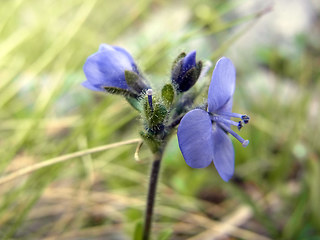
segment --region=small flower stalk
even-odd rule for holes
[[[187,165],[193,168],[205,168],[213,162],[219,174],[224,181],[229,181],[234,172],[235,155],[230,135],[238,141],[245,147],[249,145],[249,140],[244,139],[231,128],[235,127],[239,131],[249,122],[250,116],[232,112],[233,96],[235,89],[236,71],[230,59],[223,57],[217,62],[213,72],[206,103],[197,98],[201,93],[201,89],[197,87],[197,80],[207,72],[208,67],[203,68],[202,62],[196,60],[196,51],[192,51],[187,54],[181,53],[173,63],[171,77],[160,89],[153,88],[147,79],[143,76],[131,54],[121,47],[102,44],[97,52],[87,58],[83,68],[86,78],[82,85],[88,89],[122,96],[141,114],[142,123],[140,131],[140,136],[154,154],[147,201],[143,239],[149,239],[151,226],[156,189],[161,160],[164,150],[170,136],[177,131],[179,146]]]

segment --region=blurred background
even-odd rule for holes
[[[250,145],[244,149],[238,142],[234,142],[236,157],[235,177],[227,183],[220,178],[213,165],[205,169],[192,169],[185,164],[174,135],[167,147],[163,161],[153,228],[153,239],[240,239],[259,240],[282,239],[313,240],[320,239],[320,129],[319,125],[320,67],[320,3],[316,0],[269,1],[237,0],[228,1],[218,0],[131,0],[69,0],[0,0],[0,171],[2,176],[49,159],[86,149],[139,137],[139,115],[121,97],[89,91],[80,85],[85,78],[82,67],[87,57],[98,50],[100,42],[124,47],[133,55],[138,64],[155,86],[170,82],[171,63],[180,52],[197,50],[197,59],[210,60],[214,64],[222,55],[231,58],[237,69],[237,85],[234,100],[234,112],[247,113],[253,119],[241,132],[242,137],[250,140]],[[151,154],[145,145],[141,149],[139,163],[134,158],[136,144],[130,144],[45,167],[0,185],[0,239],[132,239],[141,224],[144,209]],[[200,80],[209,82],[213,66],[207,77]]]

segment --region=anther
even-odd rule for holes
[[[239,131],[240,131],[243,126],[244,126],[244,122],[243,121],[239,121],[237,127]]]
[[[249,123],[250,117],[247,115],[242,115],[241,118],[245,124]]]
[[[240,118],[245,124],[249,123],[250,118],[249,116],[245,114],[241,114],[229,112],[218,112],[217,114],[222,116],[236,118]]]
[[[148,100],[149,106],[152,112],[153,110],[152,95],[153,92],[152,89],[148,89],[146,93],[147,93],[148,97]]]

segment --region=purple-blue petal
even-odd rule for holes
[[[232,112],[233,98],[232,96],[223,106],[219,108],[219,109],[215,112],[219,114],[219,112]]]
[[[182,65],[182,71],[183,75],[185,73],[192,68],[196,66],[196,51],[192,51],[186,55],[183,60]]]
[[[213,150],[213,161],[216,168],[219,174],[223,180],[227,182],[233,176],[234,170],[234,151],[232,143],[228,135],[219,127],[217,125],[213,132],[213,140],[212,144]]]
[[[97,87],[93,85],[88,81],[83,81],[81,85],[89,89],[89,90],[98,91],[104,91],[104,89],[102,88]]]
[[[216,111],[217,114],[221,113],[219,112],[224,113],[228,112],[230,113],[232,112],[233,98],[232,96],[223,106]],[[222,116],[225,118],[230,120],[230,117]],[[225,125],[228,125],[226,126],[230,127],[230,124],[226,124],[226,122]]]
[[[113,49],[114,51],[113,46],[106,44],[102,43],[104,44],[100,44],[98,52],[103,51],[113,51]]]
[[[90,56],[85,63],[83,68],[88,82],[92,85],[99,88],[105,86],[112,87],[116,87],[124,89],[129,89],[125,80],[125,73],[124,75],[125,70],[133,70],[132,67],[131,60],[127,58],[124,54],[114,50],[108,50],[104,49]]]
[[[209,87],[208,96],[208,108],[209,112],[214,113],[220,110],[220,108],[223,108],[225,104],[227,104],[230,98],[232,98],[235,88],[236,72],[235,68],[230,59],[226,58],[227,57],[223,57],[218,60],[212,75],[212,79]]]
[[[120,53],[127,57],[127,58],[130,62],[133,68],[133,70],[137,70],[137,67],[133,58],[129,52],[128,52],[123,48],[117,46],[113,46],[113,50],[114,49]]]
[[[212,134],[212,126],[209,114],[205,111],[199,109],[195,109],[187,113],[182,119],[178,128],[177,135],[180,149],[185,160],[188,165],[193,168],[202,168],[207,167],[211,163],[213,159]]]

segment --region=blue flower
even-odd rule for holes
[[[123,89],[130,90],[125,77],[125,71],[129,71],[139,76],[140,76],[137,66],[132,56],[124,49],[120,47],[105,44],[101,44],[98,51],[92,55],[88,57],[84,65],[83,69],[87,80],[82,83],[83,86],[91,90],[96,91],[104,91],[104,87],[113,87]]]
[[[172,81],[176,87],[176,89],[180,92],[184,92],[188,90],[195,84],[199,77],[201,71],[202,63],[200,62],[196,63],[196,51],[193,51],[189,53],[184,57],[178,61],[173,70],[172,75]]]
[[[193,168],[203,168],[208,166],[213,161],[216,168],[221,177],[224,181],[228,181],[232,176],[234,172],[234,150],[230,139],[226,133],[229,133],[242,143],[242,146],[245,147],[249,144],[249,140],[245,140],[232,130],[229,125],[235,125],[240,130],[243,125],[249,122],[249,116],[231,112],[232,108],[232,99],[235,88],[236,71],[231,61],[227,58],[223,57],[217,63],[213,72],[212,78],[208,93],[208,112],[200,109],[196,109],[189,112],[182,118],[177,132],[180,149],[187,164]],[[230,117],[242,119],[238,122],[230,120]]]

